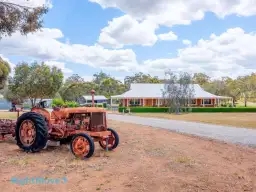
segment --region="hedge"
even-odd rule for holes
[[[210,108],[206,107],[204,108],[200,108],[192,107],[194,108],[184,109],[180,109],[183,111],[187,111],[197,113],[201,113],[208,112],[206,113],[223,112],[256,112],[256,108],[249,108],[243,107],[239,108],[221,107]],[[168,112],[168,108],[164,107],[132,107],[128,108],[124,107],[119,107],[119,112],[123,112],[123,110],[130,109],[131,112],[136,113],[164,113]]]

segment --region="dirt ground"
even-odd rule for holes
[[[134,113],[131,115],[141,116],[163,118],[176,120],[180,120],[196,122],[209,123],[211,124],[224,125],[239,127],[250,128],[256,128],[256,122],[255,117],[256,119],[256,113],[192,113],[176,115],[176,114],[156,113]]]
[[[33,192],[37,191],[50,192],[54,191],[63,192],[89,192],[94,191],[129,192],[146,191],[150,192],[193,191],[228,191],[232,192],[251,191],[256,191],[256,149],[218,142],[170,132],[166,130],[113,121],[108,124],[120,134],[120,145],[115,151],[109,152],[104,152],[96,143],[96,150],[93,157],[86,161],[74,159],[74,157],[65,145],[58,147],[51,147],[39,153],[34,154],[21,152],[16,145],[14,140],[5,141],[0,143],[0,191],[5,192]],[[62,178],[66,176],[67,180],[66,184],[35,184],[21,185],[10,183],[11,177],[24,178],[29,177]]]

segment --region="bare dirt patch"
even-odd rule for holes
[[[256,191],[256,149],[202,139],[170,132],[165,130],[114,121],[109,121],[109,125],[120,133],[120,145],[114,152],[105,152],[95,143],[97,147],[94,156],[86,161],[76,160],[65,146],[54,148],[49,148],[39,153],[34,154],[26,153],[20,151],[13,140],[0,143],[0,181],[1,191],[21,192],[52,191],[68,191],[72,192],[89,191],[106,191],[117,192],[146,191],[150,192],[155,191],[163,192],[170,191],[228,191],[232,192],[239,191]],[[32,184],[23,186],[10,183],[10,177],[22,178],[27,177],[67,178],[67,184],[56,184],[40,185]]]
[[[256,128],[256,123],[255,116],[256,118],[256,113],[192,113],[176,115],[176,114],[156,113],[135,113],[131,115],[133,115],[147,117],[152,117],[169,119],[178,120],[188,121],[197,122],[207,123],[219,125],[225,125],[238,127],[251,128]]]

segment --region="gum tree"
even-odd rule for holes
[[[186,72],[182,73],[176,74],[170,70],[169,70],[165,72],[166,79],[165,77],[164,83],[163,98],[164,96],[165,103],[169,109],[168,111],[171,113],[174,112],[177,114],[181,112],[181,108],[187,109],[191,103],[191,101],[194,95],[194,90],[192,76]]]
[[[43,23],[42,16],[47,13],[48,10],[46,6],[36,7],[32,7],[24,6],[20,4],[13,3],[6,0],[0,0],[0,39],[4,36],[10,36],[14,33],[18,31],[23,35],[25,35],[31,32],[35,32],[41,28]]]
[[[11,93],[16,95],[22,99],[29,99],[34,107],[36,103],[36,98],[41,100],[47,98],[53,98],[59,90],[62,85],[63,79],[64,77],[62,71],[56,67],[51,67],[43,63],[40,64],[35,62],[30,65],[27,63],[22,63],[16,66],[14,76],[9,80],[9,84],[8,89]]]

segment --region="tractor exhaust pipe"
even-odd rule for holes
[[[95,92],[92,88],[91,92],[92,98],[92,107],[94,107],[94,96]]]

